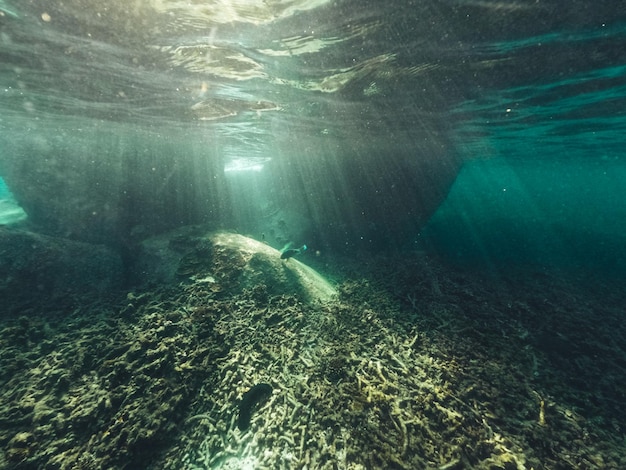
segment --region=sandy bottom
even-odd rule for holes
[[[167,288],[112,294],[110,299],[36,299],[0,324],[0,468],[23,469],[301,469],[570,469],[626,469],[626,292],[623,281],[594,279],[528,270],[496,277],[451,268],[421,253],[396,259],[382,258],[330,267],[340,294],[327,303],[305,304],[293,295],[270,296],[262,283],[234,297],[214,282],[188,280]],[[250,428],[238,430],[239,403],[244,393],[258,383],[270,384],[273,393],[253,407]]]

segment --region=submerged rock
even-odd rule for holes
[[[4,199],[0,198],[0,226],[5,225],[9,225],[18,223],[24,221],[27,217],[27,216],[23,209],[20,207],[13,201],[9,199],[5,198]]]
[[[207,149],[205,133],[180,136],[165,132],[147,131],[114,124],[81,120],[76,123],[69,119],[61,123],[41,124],[34,137],[30,129],[25,133],[18,128],[5,132],[11,139],[0,136],[0,174],[27,215],[30,223],[41,233],[116,247],[133,245],[142,239],[187,225],[211,224],[214,229],[233,228],[260,236],[263,232],[273,244],[279,245],[281,241],[298,240],[334,250],[374,249],[411,241],[444,199],[462,164],[447,136],[436,134],[436,122],[390,137],[373,135],[366,129],[340,133],[332,139],[325,135],[310,134],[277,136],[271,159],[258,171],[227,171],[221,151]]]
[[[136,129],[129,133],[123,126],[113,124],[105,126],[85,120],[80,123],[58,119],[66,126],[51,123],[40,127],[35,137],[23,135],[18,128],[5,132],[12,137],[6,140],[1,136],[0,174],[18,203],[28,215],[28,220],[38,232],[93,243],[100,243],[115,247],[181,226],[218,220],[225,216],[219,206],[224,199],[220,187],[223,171],[219,159],[205,161],[201,157],[187,158],[201,152],[191,143],[183,143],[157,134]]]
[[[22,230],[8,228],[0,226],[0,296],[8,312],[25,302],[44,302],[52,297],[61,297],[67,295],[91,293],[102,293],[119,288],[123,281],[123,271],[121,259],[115,252],[103,246],[71,241],[37,234]]]
[[[213,292],[232,295],[248,290],[263,290],[264,295],[296,294],[308,301],[325,301],[331,299],[336,293],[335,288],[315,270],[295,259],[282,260],[279,251],[259,241],[237,234],[225,232],[207,232],[204,228],[190,227],[153,237],[143,242],[136,260],[134,272],[135,280],[141,284],[178,282],[188,280],[206,283]]]

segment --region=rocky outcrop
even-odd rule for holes
[[[110,293],[122,285],[124,276],[121,259],[113,250],[105,247],[41,235],[21,230],[0,227],[0,296],[3,306],[1,314],[24,313],[23,308],[34,303],[44,304],[54,298],[60,301],[77,295]]]
[[[29,138],[16,129],[11,140],[3,143],[5,157],[0,159],[0,173],[21,207],[25,210],[33,227],[43,233],[93,243],[102,243],[112,246],[127,246],[145,237],[187,224],[221,220],[224,214],[219,205],[227,206],[224,192],[219,188],[223,172],[220,161],[201,158],[202,150],[193,144],[182,145],[181,141],[137,129],[129,133],[116,124],[108,123],[102,126],[94,122],[86,122],[78,129],[79,124],[65,122],[65,126],[42,126],[34,138]]]
[[[208,291],[218,294],[237,295],[245,290],[264,298],[277,295],[295,294],[307,301],[329,301],[336,293],[335,288],[317,272],[305,264],[293,258],[282,260],[279,251],[259,241],[237,234],[225,232],[212,233],[201,227],[190,227],[153,237],[142,243],[134,264],[136,284],[145,285],[174,284],[191,281],[205,285]]]
[[[263,237],[276,248],[291,240],[324,249],[372,249],[410,241],[444,199],[459,170],[460,162],[445,137],[423,129],[387,138],[365,136],[358,141],[311,135],[302,136],[302,147],[295,149],[293,139],[288,133],[276,136],[274,152],[260,171],[225,171],[225,162],[218,149],[207,148],[205,137],[193,134],[183,137],[135,129],[130,132],[113,123],[97,124],[85,122],[79,130],[67,122],[62,126],[40,127],[33,139],[14,131],[12,139],[3,143],[3,156],[0,160],[0,173],[37,231],[56,236],[129,249],[145,238],[186,225],[209,224],[215,229],[231,229]]]

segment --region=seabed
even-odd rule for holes
[[[51,302],[8,307],[14,314],[0,320],[0,469],[376,469],[626,469],[626,360],[625,293],[618,282],[528,269],[496,277],[451,266],[422,252],[357,260],[303,260],[333,279],[333,295],[305,299],[301,293],[277,292],[271,277],[249,275],[268,272],[251,244],[243,256],[227,250],[211,249],[213,263],[192,259],[193,250],[181,261],[176,282],[96,298],[60,297]],[[245,392],[260,382],[272,386],[272,394],[253,408],[250,427],[242,432],[237,425],[240,401]],[[298,260],[279,261],[291,273]],[[244,273],[255,282],[243,286],[238,280]]]

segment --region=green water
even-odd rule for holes
[[[624,136],[626,132],[626,66],[618,65],[584,70],[559,79],[545,80],[532,84],[501,89],[481,98],[463,103],[456,111],[466,120],[456,131],[456,143],[467,161],[448,197],[422,233],[422,237],[441,254],[458,262],[505,267],[507,263],[520,263],[538,266],[580,267],[613,274],[626,272],[626,157],[624,153]],[[602,31],[598,31],[568,39],[574,43],[594,40]],[[623,28],[615,28],[613,32],[620,37],[624,36]],[[551,41],[567,41],[565,37],[553,35]]]
[[[625,232],[626,228],[626,162],[618,157],[591,159],[577,158],[530,163],[502,156],[490,159],[467,162],[446,200],[423,231],[422,236],[443,255],[459,262],[502,266],[507,263],[593,268],[611,272],[625,272],[626,256]]]

